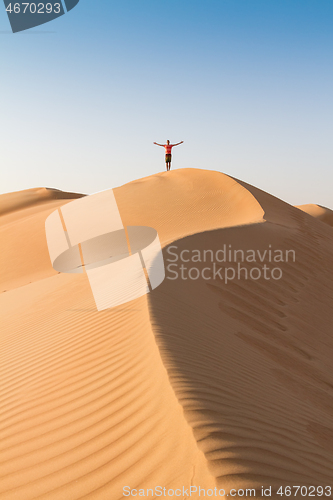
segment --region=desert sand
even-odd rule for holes
[[[167,277],[152,293],[121,306],[97,312],[86,275],[59,274],[51,268],[44,231],[45,218],[57,208],[81,195],[39,188],[0,196],[1,266],[0,304],[1,308],[0,443],[0,498],[8,500],[55,499],[122,499],[124,486],[138,489],[159,486],[176,489],[193,485],[208,489],[256,488],[258,499],[261,487],[272,487],[272,498],[284,498],[273,493],[282,485],[333,485],[333,331],[333,231],[330,210],[305,206],[297,208],[243,182],[218,172],[196,169],[180,169],[137,180],[114,190],[124,225],[148,225],[158,230],[167,266],[170,244],[181,250],[218,251],[225,243],[235,249],[262,251],[268,248],[295,251],[295,262],[278,262],[283,274],[280,280],[243,279],[226,282],[221,278],[172,280]],[[195,265],[201,269],[207,264],[201,261]],[[196,493],[191,498],[204,498]]]

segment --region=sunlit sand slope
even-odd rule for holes
[[[149,295],[113,309],[97,312],[86,276],[58,274],[50,266],[44,235],[44,220],[55,208],[70,200],[55,200],[12,211],[1,217],[0,237],[5,243],[1,250],[1,267],[5,272],[0,299],[2,330],[1,340],[0,441],[0,499],[123,499],[123,487],[144,488],[160,485],[169,488],[180,488],[195,485],[205,488],[257,488],[258,497],[262,486],[331,484],[333,475],[333,444],[332,303],[333,295],[332,262],[333,229],[310,216],[251,186],[217,172],[184,169],[160,174],[133,182],[114,190],[124,225],[150,225],[159,232],[167,267],[171,258],[170,250],[179,255],[181,250],[210,250],[214,252],[226,245],[234,249],[260,250],[261,257],[266,249],[295,250],[296,261],[277,263],[284,273],[280,280],[235,280],[227,282],[213,273],[211,262],[186,263],[187,267],[209,268],[200,279],[168,279],[175,276],[167,269],[165,282]],[[242,263],[243,267],[273,266],[265,255],[263,263]],[[220,267],[237,265],[220,263]]]

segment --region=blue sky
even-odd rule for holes
[[[105,1],[81,0],[78,6],[65,16],[27,32],[12,34],[4,7],[0,7],[1,110],[0,115],[1,193],[41,186],[90,193],[118,186],[132,180],[164,170],[163,150],[153,145],[153,141],[185,142],[174,150],[173,168],[191,167],[218,170],[248,182],[293,204],[318,203],[333,208],[332,182],[333,174],[333,0],[257,0],[157,1],[143,0]]]

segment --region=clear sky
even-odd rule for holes
[[[80,0],[78,6],[61,18],[27,32],[12,34],[4,6],[0,3],[0,86],[1,90],[0,129],[1,193],[41,186],[90,193],[118,186],[132,180],[164,170],[164,151],[152,142],[185,141],[173,151],[173,168],[191,167],[218,170],[244,180],[293,204],[316,203],[333,208],[333,0],[120,0]]]

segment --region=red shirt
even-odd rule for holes
[[[170,155],[171,153],[172,147],[175,145],[167,144],[165,145],[164,146],[165,150],[165,154],[166,154]]]

